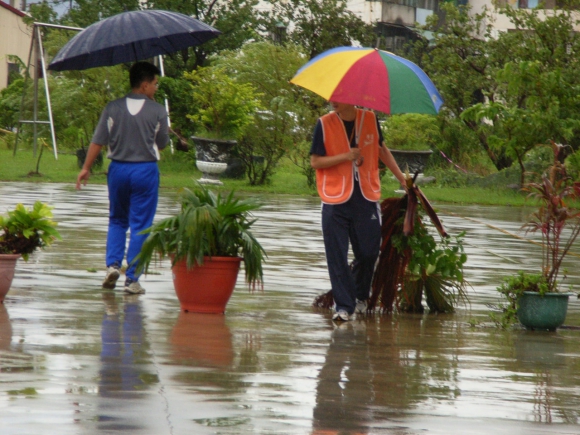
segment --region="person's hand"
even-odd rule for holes
[[[347,153],[348,155],[348,160],[351,161],[358,161],[361,157],[361,150],[358,148],[351,148],[349,152]]]
[[[85,187],[90,176],[90,171],[86,169],[82,169],[79,174],[77,178],[76,187],[77,191],[81,189],[81,181]]]

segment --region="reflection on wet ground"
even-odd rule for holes
[[[0,421],[2,434],[98,434],[102,433],[161,434],[398,434],[580,434],[580,330],[580,312],[577,298],[571,299],[566,327],[555,333],[497,330],[489,324],[486,304],[498,301],[494,290],[503,277],[519,269],[535,269],[540,263],[538,247],[517,237],[525,209],[441,205],[438,211],[449,233],[466,231],[470,304],[452,315],[404,315],[363,317],[337,328],[330,320],[330,314],[310,307],[314,297],[328,289],[320,230],[319,202],[315,199],[290,197],[267,198],[255,231],[269,254],[263,292],[250,294],[240,279],[225,316],[179,313],[167,260],[157,264],[155,272],[144,279],[147,295],[137,297],[100,289],[107,218],[107,194],[104,186],[90,186],[78,193],[69,185],[39,185],[23,183],[0,183],[0,213],[20,202],[30,205],[36,198],[52,204],[64,240],[25,263],[19,260],[15,280],[4,305],[0,305]],[[176,209],[174,194],[163,192],[157,217],[164,217]],[[578,287],[578,255],[571,255],[567,265],[570,283]]]

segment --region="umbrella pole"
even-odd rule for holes
[[[158,59],[159,57],[159,64],[162,78],[163,77],[165,77],[164,68],[163,56],[159,54]],[[171,123],[169,113],[169,109],[168,100],[166,97],[164,100],[165,106],[168,116],[168,127],[171,128]],[[171,153],[174,154],[174,151],[173,142],[170,138],[170,145]]]

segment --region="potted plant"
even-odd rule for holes
[[[555,330],[564,323],[570,294],[562,291],[562,284],[559,280],[562,262],[580,233],[580,210],[577,205],[580,198],[580,182],[575,182],[567,175],[565,165],[559,161],[559,155],[563,147],[552,142],[554,161],[541,181],[526,184],[524,190],[529,192],[529,197],[539,201],[538,208],[532,213],[529,220],[522,227],[528,233],[540,232],[541,236],[542,262],[541,270],[534,274],[527,273],[520,271],[517,276],[507,278],[497,290],[507,298],[507,305],[501,305],[504,315],[499,322],[502,326],[507,326],[517,317],[520,323],[529,329]]]
[[[31,210],[22,204],[17,204],[16,208],[0,218],[0,302],[2,302],[10,288],[14,275],[15,268],[18,258],[22,257],[26,262],[32,252],[50,245],[57,239],[62,239],[56,228],[57,223],[52,220],[51,207],[37,200]]]
[[[431,115],[419,114],[400,114],[391,116],[382,123],[382,128],[385,145],[389,148],[398,165],[403,171],[408,170],[409,173],[413,174],[417,173],[422,174],[425,167],[432,152],[432,150],[441,139],[436,117]]]
[[[203,184],[222,184],[219,180],[219,174],[225,171],[230,157],[230,151],[244,131],[247,126],[253,122],[255,112],[261,107],[254,88],[249,84],[238,83],[226,73],[223,68],[215,67],[204,67],[183,75],[192,83],[192,99],[194,112],[186,116],[195,123],[196,134],[192,137],[196,147],[196,166],[202,171],[203,177],[198,181]]]
[[[235,286],[240,264],[244,262],[246,283],[254,288],[263,278],[262,266],[265,256],[265,251],[249,229],[256,221],[250,217],[252,211],[258,209],[259,205],[250,201],[237,199],[232,192],[224,196],[210,191],[201,184],[195,190],[183,189],[180,199],[181,205],[180,211],[174,216],[161,220],[145,231],[148,236],[138,257],[141,270],[147,271],[150,264],[156,254],[162,257],[167,255],[171,258],[174,286],[182,310],[203,313],[223,313]]]

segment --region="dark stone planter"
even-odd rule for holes
[[[399,167],[403,172],[407,171],[407,166],[410,174],[421,173],[426,165],[430,156],[434,152],[431,150],[398,150],[390,149],[391,152]]]
[[[570,293],[547,293],[542,296],[537,292],[530,292],[526,291],[518,300],[518,305],[517,316],[520,323],[527,328],[533,330],[545,330],[554,331],[564,323],[566,315]]]
[[[215,184],[219,185],[223,184],[219,179],[219,175],[224,172],[227,168],[231,150],[237,143],[235,140],[225,140],[211,139],[191,136],[196,148],[196,165],[203,174],[201,179],[197,181],[202,184]]]

